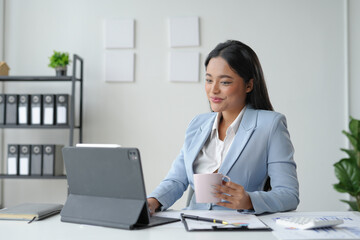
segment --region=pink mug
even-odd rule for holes
[[[230,182],[230,178],[220,173],[207,173],[205,174],[195,174],[193,175],[194,179],[194,183],[196,202],[199,203],[215,203],[220,202],[220,198],[217,198],[213,195],[215,191],[213,187],[215,185],[221,185],[224,178],[226,178]]]

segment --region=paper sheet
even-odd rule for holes
[[[208,218],[217,219],[225,221],[229,223],[229,225],[214,224],[214,223],[199,221],[194,220],[186,219],[188,226],[189,230],[194,229],[210,229],[213,227],[211,226],[216,226],[237,227],[246,226],[251,229],[262,228],[266,228],[266,224],[265,226],[255,215],[252,215],[242,214],[236,211],[219,212],[217,211],[211,211],[201,214],[196,215],[198,216]],[[230,225],[230,224],[234,224],[235,225]]]
[[[273,233],[278,239],[288,240],[297,239],[360,239],[360,215],[356,214],[353,212],[289,212],[287,213],[283,213],[273,214],[265,216],[259,217],[262,221],[274,230]],[[297,216],[321,218],[336,218],[344,220],[344,224],[339,225],[335,227],[324,228],[320,229],[308,230],[290,229],[282,226],[275,223],[276,219],[281,218],[294,217],[292,216]]]
[[[263,223],[254,215],[246,214],[242,214],[236,211],[228,210],[221,211],[217,210],[207,211],[209,210],[185,210],[183,211],[167,211],[154,214],[157,216],[177,218],[180,218],[180,215],[182,212],[186,214],[199,216],[201,217],[217,219],[225,221],[229,223],[235,223],[243,225],[249,228],[266,228],[267,226]],[[194,229],[208,229],[215,225],[217,226],[221,226],[221,224],[216,224],[207,222],[191,220],[190,219],[186,219],[188,226],[189,230]],[[232,226],[235,227],[237,226]]]

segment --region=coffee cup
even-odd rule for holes
[[[221,185],[223,180],[226,179],[230,182],[230,178],[220,173],[207,173],[205,174],[195,174],[193,175],[194,179],[195,195],[197,204],[198,203],[215,203],[220,202],[221,199],[214,196],[215,191],[213,186],[216,185]]]

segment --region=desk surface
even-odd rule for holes
[[[180,222],[173,223],[141,230],[126,230],[86,225],[61,222],[60,219],[60,214],[40,221],[35,221],[29,224],[25,221],[14,221],[0,220],[0,233],[1,239],[28,239],[26,240],[55,239],[109,239],[152,240],[168,240],[172,239],[191,240],[197,239],[202,240],[217,240],[221,239],[232,240],[246,239],[251,240],[271,240],[276,239],[272,232],[186,232],[182,223]]]
[[[279,231],[267,232],[200,232],[187,232],[181,222],[173,223],[141,230],[127,230],[61,222],[60,215],[57,215],[40,221],[35,221],[30,224],[25,221],[18,221],[0,220],[0,239],[28,239],[26,240],[59,239],[99,239],[110,240],[114,239],[119,240],[125,239],[134,240],[171,240],[175,239],[188,240],[237,240],[241,239],[254,240],[273,240],[277,239],[273,233],[276,233],[281,238],[288,238],[288,232],[284,234],[279,235]],[[334,216],[339,217],[347,223],[345,228],[340,227],[331,231],[326,230],[310,232],[293,232],[296,234],[290,237],[299,237],[296,239],[356,239],[360,239],[360,232],[359,228],[360,214],[356,212],[287,212],[275,214],[265,215],[260,217],[261,221],[273,225],[273,217],[282,217],[291,215],[310,216],[325,216],[329,217]],[[182,212],[189,214],[201,214],[194,211],[169,211],[159,213],[161,216],[176,217]],[[222,214],[219,210],[218,213]]]

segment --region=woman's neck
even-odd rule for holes
[[[240,111],[236,112],[222,112],[218,127],[218,132],[220,140],[224,141],[228,127],[233,123],[240,113],[242,109]]]
[[[243,109],[244,107],[239,110],[237,111],[226,111],[222,112],[222,116],[220,120],[221,123],[222,121],[225,126],[230,126],[232,122],[234,122],[237,117]]]

